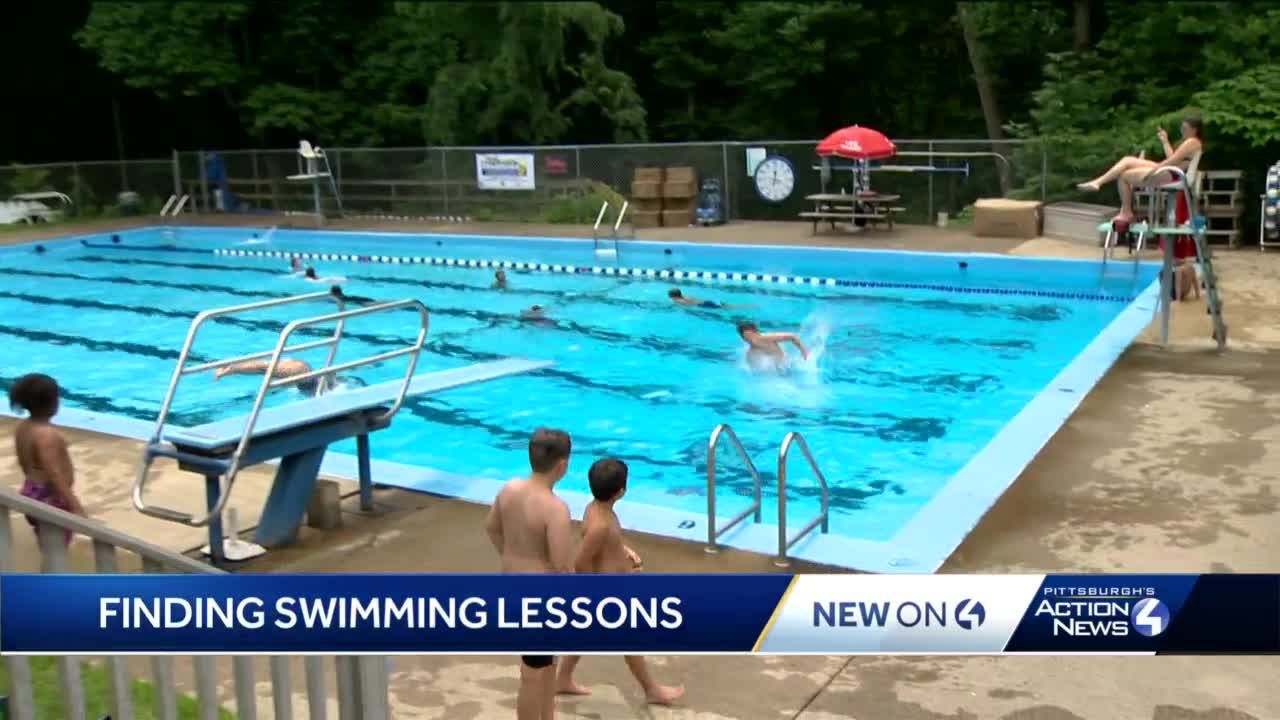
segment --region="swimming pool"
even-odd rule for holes
[[[288,274],[287,254],[308,253],[321,276],[344,276],[347,293],[379,299],[420,298],[431,310],[431,330],[419,373],[508,356],[555,361],[544,370],[411,399],[391,427],[373,437],[377,481],[488,502],[500,481],[527,471],[526,440],[536,426],[562,427],[574,437],[574,458],[563,486],[576,512],[589,496],[584,471],[598,456],[616,455],[632,468],[623,520],[635,529],[694,539],[705,538],[707,438],[716,423],[730,422],[765,478],[764,525],[746,524],[723,539],[727,544],[767,552],[776,550],[776,452],[786,431],[803,433],[831,487],[831,531],[797,545],[798,557],[871,571],[931,571],[937,568],[1152,316],[1157,265],[1114,264],[1105,274],[1097,261],[1039,260],[1004,256],[625,242],[617,259],[596,259],[590,241],[225,228],[149,229],[120,233],[118,246],[106,235],[47,242],[43,255],[26,246],[0,251],[0,305],[5,384],[24,372],[47,372],[66,386],[64,421],[74,425],[79,411],[121,420],[110,431],[136,436],[155,415],[190,320],[199,310],[324,289]],[[171,422],[192,425],[245,413],[260,379],[195,377],[185,380]],[[767,330],[798,330],[814,347],[815,362],[796,364],[787,375],[751,373],[745,366],[734,322],[748,318]],[[295,305],[207,326],[193,352],[207,361],[269,348],[283,323],[300,315]],[[383,314],[349,322],[338,362],[409,341],[416,321]],[[752,482],[725,444],[718,457],[718,512],[728,517],[749,502]],[[817,493],[807,467],[793,457],[788,497],[792,528],[816,513]],[[666,296],[673,285],[694,297],[749,307],[732,310],[677,307]],[[361,368],[348,384],[397,378],[405,366],[394,360],[381,367]],[[509,268],[510,288],[492,290],[493,260],[537,265]],[[518,312],[534,303],[549,307],[549,323],[521,322]],[[328,467],[350,475],[351,458],[336,455]],[[285,390],[270,397],[273,405],[297,398]],[[302,357],[320,364],[323,350]]]

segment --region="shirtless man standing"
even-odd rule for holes
[[[808,357],[808,350],[795,333],[762,333],[754,323],[744,322],[738,324],[737,329],[740,336],[748,345],[747,360],[754,370],[772,369],[782,371],[786,365],[786,356],[780,344],[782,342],[790,342],[798,348],[803,359]]]
[[[554,485],[566,474],[571,448],[570,436],[562,430],[542,428],[535,431],[528,448],[531,472],[527,479],[513,479],[506,484],[496,497],[486,521],[486,531],[500,557],[502,572],[522,574],[572,573],[574,562],[569,509],[553,492]],[[522,656],[516,708],[518,720],[553,720],[555,713],[556,675],[554,658],[550,656]]]

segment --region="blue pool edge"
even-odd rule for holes
[[[1143,291],[965,465],[889,541],[873,541],[815,532],[791,549],[791,558],[874,573],[932,573],[938,570],[1059,429],[1130,344],[1149,325],[1159,298],[1158,277]],[[431,468],[373,460],[375,483],[488,505],[506,480],[472,477]],[[639,503],[624,503],[618,510],[626,529],[694,542],[706,543],[706,513],[693,513]],[[149,439],[155,423],[66,407],[58,416],[59,425],[142,441]],[[777,553],[777,525],[743,523],[719,539],[723,546],[770,555]],[[357,478],[356,457],[340,453],[328,453],[321,468],[324,474],[349,480]],[[0,252],[25,249],[39,243],[51,249],[78,244],[79,239],[104,233],[86,233],[0,247]],[[591,497],[585,493],[561,491],[574,517],[580,517]],[[791,529],[803,526],[809,518],[789,518]],[[162,227],[148,226],[117,231],[123,233]],[[0,416],[19,417],[1,408]],[[1082,261],[1064,258],[1034,258],[1046,260]],[[738,512],[733,501],[726,512]],[[440,233],[412,233],[416,235],[445,235]],[[564,239],[520,237],[514,239]],[[406,233],[364,233],[398,235]],[[912,252],[875,250],[870,252]]]

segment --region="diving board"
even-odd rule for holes
[[[429,317],[426,307],[416,299],[376,303],[347,311],[342,298],[318,292],[201,312],[192,320],[133,487],[133,504],[141,513],[174,522],[209,528],[210,553],[215,565],[225,559],[221,519],[240,469],[279,459],[278,467],[254,539],[262,545],[282,544],[292,539],[302,521],[328,447],[335,442],[356,438],[361,509],[373,510],[369,434],[388,427],[406,398],[546,368],[550,362],[510,358],[415,376],[415,368],[428,331]],[[295,320],[284,326],[273,349],[223,360],[187,366],[197,332],[207,320],[284,305],[314,302],[337,303],[338,312]],[[192,427],[167,427],[165,423],[182,377],[257,360],[264,377],[251,408],[243,415]],[[408,310],[415,312],[417,336],[408,345],[345,362],[334,364],[346,321],[360,316]],[[399,357],[409,358],[403,378],[352,390],[331,390],[313,397],[268,408],[263,406],[268,393],[275,389],[333,377],[362,366],[381,364]],[[179,469],[204,476],[207,512],[195,513],[148,503],[145,492],[152,464],[159,458],[176,459]],[[323,367],[279,377],[276,371],[286,354],[325,348],[329,349]],[[289,339],[297,330],[318,325],[334,325],[332,336],[289,346]]]
[[[255,437],[281,432],[341,416],[388,408],[399,394],[402,381],[393,380],[350,391],[330,392],[315,398],[309,398],[262,410],[255,425]],[[479,363],[453,369],[415,375],[410,382],[406,396],[420,395],[538,370],[552,366],[553,362],[513,358]],[[233,417],[189,428],[176,427],[165,431],[164,439],[179,447],[195,452],[210,452],[237,444],[244,427],[244,417]]]

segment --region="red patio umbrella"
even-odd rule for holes
[[[874,129],[853,125],[834,132],[817,145],[817,155],[822,156],[833,156],[851,160],[868,160],[889,158],[896,154],[896,145],[882,133]]]

